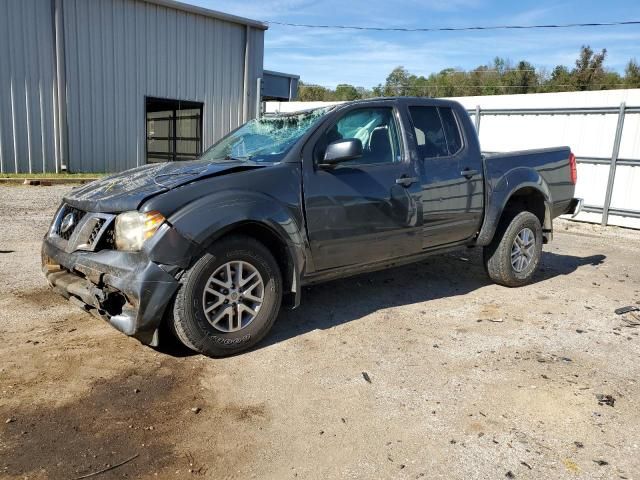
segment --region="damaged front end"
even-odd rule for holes
[[[115,234],[116,214],[87,212],[65,203],[56,215],[50,229],[44,239],[42,249],[42,268],[49,284],[55,291],[90,313],[109,322],[116,329],[145,343],[154,346],[158,344],[158,329],[166,309],[179,286],[177,276],[189,263],[196,249],[194,244],[182,236],[168,223],[162,224],[151,238],[145,241],[141,251],[122,251],[116,249]]]

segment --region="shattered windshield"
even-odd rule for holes
[[[316,109],[295,113],[271,115],[250,121],[215,144],[203,154],[200,159],[212,162],[219,162],[227,160],[242,160],[273,163],[280,162],[296,141],[310,129],[318,119],[334,107],[323,107]]]

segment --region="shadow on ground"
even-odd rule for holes
[[[318,329],[328,329],[363,317],[381,309],[426,302],[442,298],[465,295],[478,289],[492,284],[483,269],[481,251],[463,251],[455,254],[435,256],[416,264],[353,277],[305,288],[303,292],[301,307],[292,311],[282,311],[270,334],[255,348],[261,348]],[[607,257],[603,255],[581,257],[544,252],[542,261],[533,283],[543,282],[562,275],[568,275],[583,265],[601,265]]]
[[[301,306],[292,311],[283,309],[271,332],[253,350],[260,349],[318,329],[327,329],[359,319],[381,309],[426,302],[442,298],[465,295],[478,289],[492,284],[483,269],[481,250],[463,250],[457,253],[434,256],[415,264],[360,275],[303,288]],[[544,252],[541,263],[532,283],[544,282],[558,276],[569,275],[581,266],[602,264],[607,257],[603,255],[581,257]],[[180,344],[165,330],[159,351],[174,357],[183,357],[196,354]]]
[[[135,478],[145,474],[157,472],[170,462],[175,462],[172,445],[164,443],[162,438],[171,438],[162,432],[175,427],[181,420],[175,415],[176,408],[185,409],[174,396],[174,391],[183,389],[179,376],[130,370],[114,378],[96,380],[89,387],[89,393],[61,406],[25,406],[14,411],[4,413],[9,423],[2,422],[0,429],[4,445],[0,452],[0,476],[19,477],[44,474],[46,478],[74,478],[109,467],[137,455],[133,460],[113,471],[119,477],[125,474]]]

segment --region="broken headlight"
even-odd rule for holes
[[[153,236],[153,235],[166,219],[160,213],[155,211],[144,213],[136,211],[120,213],[116,218],[115,223],[115,241],[117,250],[130,251],[140,251],[145,240]]]

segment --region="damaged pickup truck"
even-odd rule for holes
[[[289,308],[299,306],[302,286],[420,260],[427,256],[460,247],[483,247],[486,271],[493,281],[511,288],[529,283],[539,264],[543,244],[552,240],[552,219],[562,214],[577,214],[583,202],[575,198],[576,160],[568,147],[483,156],[476,133],[467,112],[456,102],[430,99],[390,98],[354,102],[292,114],[270,115],[248,122],[212,146],[196,161],[148,165],[108,177],[71,191],[64,199],[42,244],[42,265],[49,284],[69,300],[106,321],[120,331],[154,347],[165,332],[172,332],[185,346],[210,356],[226,356],[252,347],[266,335],[276,319],[282,303]]]

